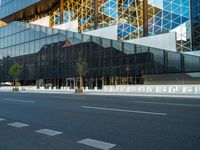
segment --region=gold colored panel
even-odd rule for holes
[[[0,27],[1,27],[8,25],[4,22],[0,20]]]

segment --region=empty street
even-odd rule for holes
[[[171,98],[153,97],[109,96],[101,96],[81,94],[46,94],[22,93],[0,92],[0,150],[100,150],[186,150],[200,150],[200,99],[196,98]]]

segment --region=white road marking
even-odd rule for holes
[[[0,121],[4,121],[6,119],[0,118]]]
[[[109,143],[105,142],[92,139],[86,138],[88,139],[84,139],[77,142],[77,143],[82,144],[96,148],[103,150],[108,150],[116,146],[116,144]]]
[[[130,110],[116,109],[110,108],[96,107],[86,106],[82,106],[82,108],[91,109],[101,110],[110,111],[122,112],[133,113],[145,114],[154,115],[158,115],[165,116],[168,114],[164,113],[151,112],[141,111]]]
[[[24,100],[10,99],[6,99],[8,98],[4,99],[1,99],[0,101],[10,101],[17,102],[30,103],[35,103],[35,101],[30,101]]]
[[[7,125],[18,128],[26,127],[30,125],[18,122],[14,122],[12,123],[8,123]]]
[[[48,129],[43,129],[39,130],[35,131],[35,132],[43,134],[50,136],[53,136],[58,135],[64,133],[62,132]]]
[[[183,106],[192,107],[200,107],[200,105],[196,104],[198,105],[194,104],[184,104],[176,103],[172,103],[158,102],[153,102],[139,101],[134,101],[132,102],[137,103],[150,104],[163,105],[179,106]]]

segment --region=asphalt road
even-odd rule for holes
[[[0,150],[96,150],[100,149],[105,150],[200,150],[200,99],[184,98],[139,97],[113,96],[78,95],[70,94],[46,94],[16,93],[0,92]]]

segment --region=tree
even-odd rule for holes
[[[19,88],[15,87],[19,85],[18,82],[19,75],[21,74],[21,69],[19,64],[15,63],[16,64],[13,64],[10,68],[8,73],[12,76],[14,83],[15,89],[13,90],[19,90],[17,89]]]
[[[83,76],[87,73],[88,69],[88,64],[86,59],[81,57],[78,57],[75,61],[75,68],[77,73],[79,77],[80,82],[79,89],[81,93],[83,90]]]

